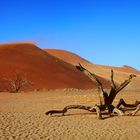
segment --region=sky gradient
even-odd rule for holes
[[[27,41],[35,42],[40,48],[51,48],[64,49],[76,53],[81,56],[96,64],[110,65],[117,66],[128,65],[140,70],[140,65],[139,63],[140,57],[140,2],[137,0],[33,0],[22,0],[24,1],[14,0],[10,1],[8,0],[0,1],[1,8],[0,9],[0,43]]]

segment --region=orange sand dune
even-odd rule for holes
[[[120,71],[129,73],[140,74],[140,71],[132,67],[125,65],[121,67],[107,66],[100,65],[103,67],[108,69],[112,69]]]
[[[87,63],[91,63],[90,62],[83,58],[79,56],[78,55],[71,52],[65,50],[51,49],[43,49],[50,54],[63,60],[71,64],[76,65],[79,63],[83,63],[83,62]]]
[[[119,83],[123,82],[126,78],[127,79],[130,74],[132,74],[132,73],[137,75],[137,78],[134,79],[132,83],[128,86],[129,90],[130,88],[133,89],[140,89],[139,86],[140,88],[140,71],[137,70],[131,67],[124,65],[123,67],[119,67],[107,66],[97,64],[93,64],[89,62],[77,55],[73,53],[66,51],[62,50],[50,49],[45,49],[45,51],[46,51],[52,55],[57,57],[73,65],[75,65],[79,63],[79,62],[86,68],[97,75],[103,77],[105,79],[110,80],[110,70],[113,69],[115,74],[115,78],[114,76],[116,82]]]
[[[0,47],[0,63],[1,67],[0,72],[0,77],[7,77],[15,73],[15,71],[18,72],[26,74],[27,79],[33,83],[34,89],[40,89],[44,88],[48,89],[65,88],[79,88],[83,89],[92,88],[96,87],[95,83],[94,83],[87,77],[73,66],[49,54],[43,50],[35,46],[34,44],[30,43],[15,43],[10,44],[1,44]],[[106,80],[102,78],[102,79],[106,84]]]
[[[79,63],[90,63],[90,62],[83,58],[79,56],[78,55],[71,52],[65,50],[51,49],[43,49],[46,51],[50,54],[59,58],[71,64],[75,65]],[[108,66],[100,65],[98,65],[108,69],[114,69],[119,71],[131,73],[140,74],[140,71],[137,70],[132,67],[125,65],[121,67]]]

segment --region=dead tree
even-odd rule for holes
[[[32,86],[31,82],[30,82],[26,79],[24,74],[16,72],[15,72],[12,77],[7,78],[3,78],[9,83],[9,89],[8,87],[7,91],[16,93],[20,92],[23,88],[27,87]]]
[[[92,73],[86,69],[80,64],[78,65],[80,66],[76,66],[77,69],[81,71],[91,79],[91,80],[96,82],[97,84],[99,95],[100,100],[100,104],[98,105],[91,106],[79,105],[69,105],[63,108],[65,109],[61,110],[51,110],[47,112],[46,111],[46,115],[51,114],[51,115],[57,113],[62,113],[63,116],[69,109],[83,109],[91,112],[95,112],[97,113],[97,117],[98,119],[102,119],[102,115],[103,113],[107,113],[109,115],[118,114],[119,116],[126,115],[135,115],[140,109],[140,101],[137,101],[133,104],[128,104],[122,99],[121,98],[116,107],[115,105],[114,107],[113,102],[117,94],[129,84],[134,77],[136,77],[136,75],[132,74],[129,77],[129,78],[119,85],[119,86],[115,84],[114,79],[114,74],[112,69],[111,72],[111,88],[109,93],[108,93],[105,91],[101,81],[99,79],[94,73]],[[130,108],[135,111],[133,111],[129,113],[124,113]],[[121,106],[124,106],[122,109]]]

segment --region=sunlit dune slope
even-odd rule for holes
[[[64,50],[52,49],[43,49],[50,54],[59,58],[73,65],[77,65],[79,63],[83,63],[83,62],[87,63],[91,63],[90,62],[83,58],[74,53]]]
[[[120,71],[129,73],[140,74],[140,71],[132,67],[125,65],[124,65],[121,67],[107,66],[100,65],[103,67],[108,69],[112,69]]]
[[[16,72],[20,73],[24,73],[26,75],[26,79],[33,83],[33,88],[36,89],[40,89],[44,88],[48,89],[67,88],[77,88],[84,89],[93,88],[97,85],[93,82],[81,72],[78,70],[73,66],[49,54],[45,51],[39,48],[33,44],[31,43],[13,43],[11,44],[1,44],[0,47],[0,67],[1,65],[0,72],[0,76],[1,78],[6,77],[6,78],[11,76],[9,75],[13,75]],[[101,78],[104,82],[106,85],[106,80],[105,80]]]
[[[62,50],[50,49],[45,49],[45,51],[46,51],[52,55],[57,57],[73,65],[77,65],[79,62],[86,68],[92,72],[108,80],[110,80],[110,72],[112,68],[114,71],[114,78],[117,83],[120,83],[127,79],[130,74],[136,74],[137,76],[138,77],[133,80],[133,82],[126,88],[133,89],[138,89],[139,91],[140,87],[140,71],[137,70],[129,66],[125,65],[123,67],[119,67],[107,66],[97,64],[93,64],[88,61],[87,61],[79,56],[73,53],[66,51]]]

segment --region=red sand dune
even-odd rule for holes
[[[30,43],[14,43],[10,44],[1,44],[0,47],[0,67],[1,65],[0,72],[0,76],[1,78],[5,77],[9,77],[15,73],[15,71],[18,72],[23,73],[25,74],[27,79],[33,83],[33,88],[36,89],[40,89],[44,88],[48,89],[67,88],[78,88],[83,89],[92,88],[96,86],[96,84],[94,83],[87,77],[73,66],[49,54],[45,51],[35,46],[34,44]],[[105,79],[101,78],[107,86],[108,84]]]
[[[125,65],[121,67],[107,66],[103,66],[103,65],[101,66],[108,69],[112,69],[120,71],[129,73],[140,74],[140,71],[132,67]]]
[[[90,62],[83,58],[79,56],[78,55],[71,52],[65,50],[51,49],[43,49],[50,54],[63,60],[66,62],[67,62],[73,65],[78,65],[76,64],[85,62],[86,63],[90,63]]]
[[[78,55],[71,52],[65,50],[51,49],[43,49],[46,51],[50,54],[63,60],[71,64],[75,65],[79,63],[83,63],[83,64],[87,63],[91,63],[90,62],[83,58],[79,56]],[[98,65],[96,66],[101,66],[108,69],[112,69],[124,72],[139,74],[140,74],[140,71],[137,70],[132,67],[125,65],[121,67],[107,66],[102,65]],[[92,64],[95,65],[97,64]]]
[[[110,70],[113,69],[115,74],[114,78],[117,83],[121,83],[126,79],[127,79],[130,74],[132,74],[132,73],[137,75],[137,79],[136,77],[131,84],[127,87],[127,88],[131,89],[130,88],[135,90],[135,89],[139,90],[140,85],[140,81],[139,74],[140,76],[140,71],[137,70],[129,66],[124,65],[123,67],[104,66],[102,65],[97,64],[93,64],[89,62],[77,55],[73,53],[67,51],[61,50],[45,49],[45,51],[46,51],[52,55],[61,59],[64,61],[65,61],[72,64],[73,65],[75,65],[79,63],[79,62],[86,68],[97,75],[103,77],[105,79],[111,80],[110,79]]]

